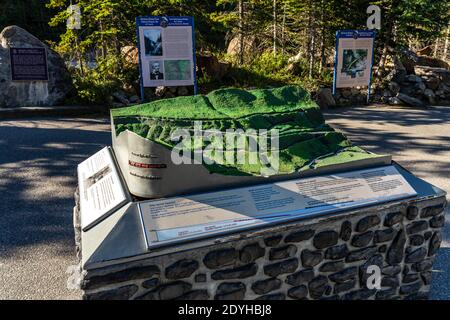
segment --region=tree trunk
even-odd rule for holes
[[[277,43],[276,45],[277,37],[277,0],[273,0],[273,54],[276,55],[277,51]]]
[[[286,15],[286,6],[284,3],[283,10],[282,28],[281,41],[282,49],[282,53],[284,56],[285,50],[285,33]]]
[[[442,58],[442,60],[446,61],[447,59],[448,48],[450,44],[449,42],[450,34],[450,26],[448,26],[445,38],[444,47]]]
[[[243,22],[243,16],[244,12],[243,5],[243,0],[239,0],[238,4],[239,16],[239,56],[238,54],[239,60],[239,64],[241,65],[243,64],[244,56],[244,41]]]
[[[309,24],[310,37],[309,54],[309,78],[311,79],[313,76],[313,71],[315,60],[315,44],[316,40],[315,23],[315,14],[314,1],[312,0],[310,2],[311,15],[310,13]]]

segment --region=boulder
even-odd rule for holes
[[[220,80],[229,72],[230,68],[230,64],[225,62],[219,61],[217,57],[210,55],[196,55],[196,63],[198,71],[198,76],[201,77],[206,75],[216,80]]]
[[[73,89],[71,77],[62,58],[45,44],[25,30],[17,26],[7,26],[0,34],[0,74],[0,107],[46,106],[51,106],[59,104],[63,102],[69,92]],[[10,48],[45,48],[47,55],[48,75],[49,81],[11,81],[10,52]]]
[[[248,57],[252,56],[257,52],[256,47],[257,49],[257,44],[256,37],[252,36],[246,36],[243,40],[243,47],[244,57]],[[239,36],[238,36],[230,40],[227,49],[227,54],[231,56],[238,56],[240,51],[240,41]]]
[[[403,102],[408,105],[419,108],[424,108],[425,106],[425,104],[420,100],[403,93],[399,93],[397,97]]]
[[[121,53],[123,57],[125,60],[126,61],[131,64],[138,65],[139,61],[139,56],[137,47],[133,46],[126,46],[121,48]]]
[[[317,102],[321,108],[327,109],[327,108],[336,106],[336,102],[332,94],[332,92],[330,88],[321,88],[319,91],[318,95]]]

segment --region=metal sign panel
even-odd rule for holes
[[[336,33],[336,47],[333,91],[336,92],[336,88],[343,88],[366,87],[370,89],[373,61],[373,57],[374,43],[376,32],[372,30],[341,30]]]
[[[10,48],[10,55],[11,77],[12,81],[48,81],[47,53],[45,48]]]
[[[210,236],[259,226],[338,212],[343,210],[378,204],[383,202],[415,196],[416,192],[393,165],[371,169],[307,178],[201,194],[140,202],[139,206],[142,217],[147,244],[149,248],[175,242]]]
[[[141,79],[141,87],[146,87],[169,86],[187,86],[192,85],[196,87],[196,74],[194,26],[194,21],[193,17],[173,17],[149,16],[147,17],[139,17],[136,19]]]

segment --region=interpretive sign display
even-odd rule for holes
[[[259,185],[209,193],[140,202],[139,207],[144,227],[144,231],[148,247],[153,247],[167,243],[213,235],[251,227],[325,214],[334,213],[341,210],[355,208],[413,196],[417,194],[395,167],[391,165],[376,168],[309,178],[291,180],[275,183]]]
[[[373,62],[373,55],[375,35],[375,31],[371,30],[341,30],[336,33],[336,49],[334,75],[334,94],[337,88],[371,87],[370,86]]]
[[[194,21],[192,17],[169,17],[149,16],[147,17],[138,17],[136,20],[139,49],[139,56],[141,75],[141,86],[146,87],[169,86],[187,86],[192,85],[196,86],[195,66]]]
[[[48,81],[47,53],[45,48],[10,48],[10,55],[11,77],[12,81]]]
[[[81,225],[83,232],[89,229],[129,201],[129,196],[123,183],[118,171],[110,148],[106,147],[95,154],[78,165],[78,181],[80,197]]]

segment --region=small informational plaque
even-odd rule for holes
[[[11,75],[12,81],[48,81],[47,53],[45,48],[10,48],[11,71]]]
[[[129,201],[129,196],[119,174],[114,160],[110,148],[106,147],[95,154],[78,165],[78,178],[80,197],[81,224],[83,232],[91,228],[111,214]]]
[[[382,167],[337,174],[307,178],[201,194],[157,200],[145,201],[139,203],[147,244],[149,248],[173,242],[225,233],[252,227],[326,214],[334,213],[344,210],[415,196],[416,192],[393,165]]]

